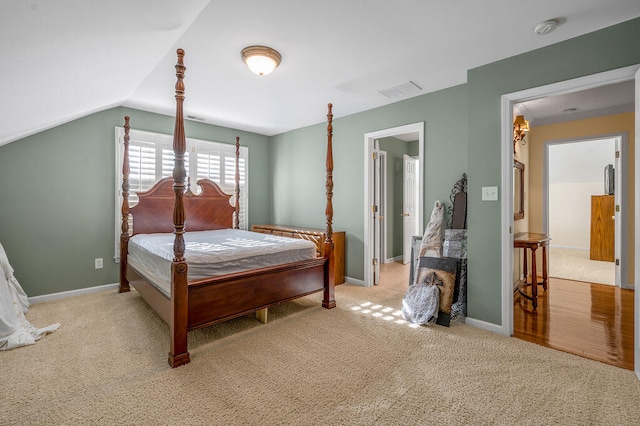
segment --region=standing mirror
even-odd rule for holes
[[[517,160],[514,160],[513,175],[513,197],[514,203],[513,207],[514,211],[514,220],[523,219],[525,215],[524,212],[524,173],[525,165]]]

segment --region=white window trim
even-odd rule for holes
[[[122,219],[121,215],[122,201],[122,171],[124,151],[124,128],[115,126],[115,151],[116,155],[115,168],[115,242],[114,258],[117,263],[120,259],[120,240]],[[152,143],[156,145],[156,182],[162,178],[162,149],[170,149],[173,153],[173,135],[169,135],[132,129],[129,130],[130,144],[134,141]],[[186,138],[186,148],[189,153],[202,153],[209,154],[216,153],[221,155],[221,180],[224,180],[224,159],[230,152],[235,159],[235,144],[230,144],[196,139]],[[249,205],[248,186],[249,178],[248,173],[249,151],[247,146],[240,146],[240,159],[245,160],[244,179],[245,184],[241,186],[241,200],[244,204],[240,222],[240,229],[247,229]],[[192,191],[197,192],[197,167],[189,167],[189,174]],[[222,190],[233,196],[234,188],[228,184],[219,184]],[[196,164],[198,155],[190,155],[190,162]]]

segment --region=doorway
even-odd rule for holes
[[[545,159],[544,163],[543,212],[543,228],[546,233],[553,236],[549,250],[549,273],[550,277],[630,288],[627,276],[628,267],[627,258],[628,229],[627,216],[627,145],[626,134],[616,134],[566,140],[545,141],[544,146]]]
[[[542,192],[543,196],[531,203],[525,217],[543,216],[545,220],[534,218],[533,232],[540,230],[552,237],[547,251],[549,272],[546,291],[539,291],[537,309],[520,296],[514,298],[514,337],[627,369],[633,369],[633,291],[615,286],[616,271],[614,243],[620,243],[620,230],[613,227],[624,222],[621,217],[626,211],[626,202],[620,204],[619,212],[613,209],[626,183],[620,164],[627,152],[621,148],[622,135],[598,136],[559,140],[544,140],[550,136],[562,135],[563,129],[574,128],[575,120],[554,126],[531,126],[530,136],[543,135],[543,139],[533,137],[527,142],[535,160],[529,162],[529,173],[545,179],[535,178],[537,188],[529,188],[528,193]],[[614,167],[619,176],[615,181],[616,189],[604,185],[604,171]],[[601,128],[606,128],[608,122],[617,122],[616,116],[605,115],[598,116],[595,122]],[[627,125],[632,121],[633,111],[624,114]],[[591,124],[583,121],[582,125],[586,128]]]
[[[513,150],[512,146],[513,132],[513,107],[515,103],[533,99],[537,99],[556,94],[564,94],[631,80],[635,80],[635,114],[634,118],[636,133],[635,137],[636,143],[639,138],[640,122],[638,111],[640,104],[640,65],[632,66],[523,91],[502,96],[502,183],[505,193],[513,193],[512,171],[513,163]],[[513,225],[513,210],[512,199],[503,199],[501,203],[502,234],[501,238],[503,258],[501,274],[502,290],[502,319],[501,332],[506,335],[513,335],[514,327],[513,260],[513,236],[511,232]],[[634,342],[633,347],[635,374],[640,378],[640,296],[638,292],[634,292]],[[640,237],[640,171],[636,167],[634,176],[635,190],[635,214],[633,218],[635,247],[637,248]],[[640,273],[639,268],[634,268],[634,282],[640,282]],[[636,151],[634,161],[640,164],[640,153]]]
[[[385,227],[380,225],[386,223],[387,230],[393,227],[391,219],[401,219],[400,223],[405,220],[406,216],[402,216],[403,212],[392,210],[397,207],[397,202],[391,202],[388,192],[385,198],[387,209],[382,215],[376,202],[376,187],[381,187],[380,183],[376,184],[376,169],[375,154],[376,148],[387,153],[388,170],[391,166],[391,156],[390,149],[396,148],[401,152],[399,170],[394,175],[403,176],[403,155],[407,153],[407,143],[412,142],[417,149],[417,159],[419,166],[415,168],[415,185],[417,192],[417,201],[413,218],[417,229],[423,229],[423,216],[422,212],[423,200],[423,188],[424,122],[410,124],[364,134],[364,160],[365,164],[364,191],[365,198],[364,209],[364,286],[371,286],[377,284],[376,280],[380,275],[380,263],[396,256],[379,252],[381,237],[376,238],[376,232],[380,232]],[[387,252],[393,244],[387,233]],[[384,140],[394,140],[390,146],[385,145]],[[398,200],[402,200],[403,190],[400,191]],[[378,216],[383,216],[383,223]],[[378,247],[378,257],[375,256]]]

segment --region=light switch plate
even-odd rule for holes
[[[497,186],[494,186],[490,187],[482,187],[482,200],[485,201],[497,201],[498,199],[498,188]]]

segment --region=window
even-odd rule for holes
[[[129,180],[129,203],[132,208],[138,201],[136,192],[149,190],[159,179],[172,176],[174,164],[173,136],[130,129],[129,154],[130,171]],[[188,180],[191,184],[191,190],[197,194],[202,190],[195,183],[202,178],[207,178],[217,183],[224,192],[232,194],[231,203],[235,205],[235,145],[186,138],[185,166]],[[124,153],[124,127],[115,127],[116,155],[116,172],[115,187],[116,207],[115,258],[119,262],[119,247],[121,227],[122,185],[122,161]],[[241,145],[239,163],[240,185],[240,206],[239,223],[241,229],[247,229],[247,214],[248,204],[247,181],[248,148]],[[130,220],[130,230],[132,225]]]

